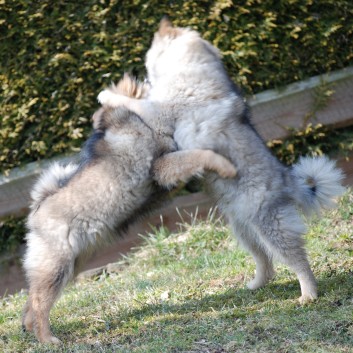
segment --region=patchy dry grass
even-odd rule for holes
[[[27,295],[23,292],[0,300],[0,351],[9,352],[219,352],[353,352],[353,194],[351,190],[341,201],[339,209],[325,214],[320,220],[313,220],[307,238],[309,252],[314,271],[318,280],[320,296],[316,302],[302,306],[297,302],[300,292],[299,285],[294,275],[284,266],[277,266],[277,277],[263,289],[253,292],[245,289],[245,284],[253,275],[254,265],[249,256],[238,249],[226,226],[220,221],[215,219],[183,227],[179,233],[170,234],[163,229],[146,238],[146,244],[123,261],[119,273],[105,273],[97,278],[77,283],[68,288],[53,310],[51,315],[53,331],[63,340],[64,345],[60,347],[39,345],[31,334],[22,333],[20,323],[21,311]]]

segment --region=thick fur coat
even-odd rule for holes
[[[123,107],[101,108],[93,117],[95,130],[82,149],[79,163],[66,165],[54,164],[42,174],[32,191],[33,200],[28,220],[27,248],[24,259],[24,267],[29,285],[29,297],[23,314],[23,325],[26,330],[33,331],[41,342],[56,343],[61,342],[50,332],[49,315],[52,306],[66,284],[74,275],[87,254],[105,240],[122,232],[128,224],[139,218],[148,210],[160,203],[170,188],[179,181],[185,181],[194,175],[201,175],[205,170],[214,171],[225,177],[234,177],[236,173],[234,166],[222,156],[208,150],[177,151],[168,124],[159,125],[158,119],[152,124],[147,124],[136,114]],[[142,85],[125,76],[118,86],[114,88],[117,93],[139,97],[143,89]]]
[[[249,110],[237,87],[232,83],[223,66],[219,51],[195,31],[187,28],[175,28],[168,20],[163,19],[146,56],[146,67],[151,87],[147,95],[139,100],[118,95],[108,89],[99,93],[98,100],[105,105],[113,106],[122,104],[136,112],[147,122],[162,118],[168,126],[174,126],[174,138],[180,150],[188,150],[196,148],[211,149],[231,160],[238,170],[237,178],[230,180],[224,180],[214,175],[209,175],[207,179],[210,191],[239,241],[252,255],[256,263],[256,277],[248,283],[248,288],[255,289],[262,287],[274,276],[273,260],[275,259],[289,266],[297,275],[301,288],[301,303],[318,297],[316,282],[307,258],[303,239],[306,229],[301,212],[306,215],[334,205],[334,198],[340,195],[344,190],[341,184],[343,175],[333,162],[324,157],[311,158],[305,157],[292,167],[285,166],[272,155],[252,125],[249,118]]]

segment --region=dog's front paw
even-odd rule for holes
[[[111,100],[112,102],[112,97],[111,97],[113,93],[108,90],[104,90],[100,92],[97,98],[98,102],[103,105],[110,105]]]
[[[225,166],[224,167],[221,171],[220,169],[220,176],[223,178],[234,178],[237,174],[237,170],[233,165],[229,164]]]
[[[237,174],[237,170],[234,165],[229,162],[228,160],[223,157],[219,156],[215,162],[216,162],[217,166],[216,170],[219,175],[223,178],[234,178]]]

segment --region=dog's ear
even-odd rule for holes
[[[169,37],[173,39],[181,35],[182,35],[183,31],[181,28],[175,27],[174,27],[172,23],[167,16],[164,16],[161,21],[160,23],[158,32],[157,32],[160,37]]]
[[[158,33],[162,36],[166,36],[166,35],[170,34],[170,33],[173,29],[173,25],[171,21],[169,20],[168,16],[163,16],[163,17],[160,22],[159,27]]]
[[[104,115],[105,109],[102,107],[101,107],[94,113],[92,117],[93,123],[93,128],[96,130],[102,130],[105,128]]]

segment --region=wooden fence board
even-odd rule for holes
[[[325,125],[336,127],[350,126],[353,122],[353,66],[337,72],[325,75],[314,77],[308,80],[292,84],[288,86],[282,91],[271,90],[259,94],[248,101],[252,111],[252,120],[254,125],[261,135],[266,141],[274,139],[281,139],[289,135],[289,128],[300,129],[304,127],[306,117],[308,113],[312,113],[315,108],[316,98],[322,87],[332,90],[333,94],[327,98],[325,107],[315,112],[315,117],[308,121],[314,124],[319,122]]]
[[[54,159],[30,163],[23,167],[19,168],[15,168],[6,176],[4,175],[0,176],[0,218],[12,215],[19,216],[27,214],[30,200],[30,191],[32,188],[41,171],[49,166],[54,161],[68,162],[72,158],[68,157],[59,157]]]

